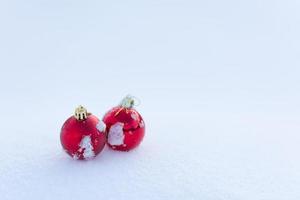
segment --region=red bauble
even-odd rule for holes
[[[145,132],[145,124],[140,114],[133,108],[134,102],[132,97],[128,96],[122,101],[121,105],[113,108],[105,114],[103,120],[106,125],[107,129],[107,142],[108,146],[115,150],[124,151],[128,151],[138,146],[141,142],[144,136]]]
[[[106,125],[95,116],[86,112],[86,108],[80,107],[76,109],[75,115],[70,117],[64,124],[61,130],[61,136],[60,134],[61,143],[64,149],[69,155],[75,159],[84,160],[90,159],[94,157],[101,152],[105,145],[106,140],[105,129]]]

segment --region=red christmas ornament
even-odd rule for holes
[[[128,151],[138,146],[141,142],[144,136],[145,130],[145,125],[143,120],[141,116],[133,107],[135,103],[133,97],[129,96],[124,98],[119,106],[113,108],[105,114],[103,120],[106,125],[107,129],[107,142],[108,146],[115,150],[124,151]]]
[[[75,111],[75,115],[70,117],[64,124],[61,130],[61,136],[60,134],[61,143],[64,149],[69,155],[75,159],[84,160],[90,159],[94,157],[101,152],[105,145],[106,137],[105,131],[106,127],[104,123],[95,116],[87,112],[86,108],[79,106]]]

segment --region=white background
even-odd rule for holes
[[[136,200],[145,199],[264,200],[300,200],[300,68],[300,0],[253,0],[249,1],[229,0],[205,0],[100,1],[48,0],[8,1],[1,0],[0,5],[0,89],[1,93],[0,136],[0,200],[100,199],[104,200],[123,199]],[[86,162],[72,160],[62,151],[59,138],[61,125],[73,112],[77,105],[82,104],[99,117],[116,104],[128,93],[137,96],[142,102],[138,109],[146,121],[146,136],[140,147],[129,153],[115,152],[106,148],[96,159]]]

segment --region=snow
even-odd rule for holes
[[[104,133],[106,129],[106,124],[101,120],[100,119],[96,126],[97,129],[102,133]]]
[[[216,0],[210,1],[182,0],[136,1],[58,1],[16,0],[12,1],[0,1],[0,88],[1,94],[0,137],[0,186],[1,200],[35,200],[97,199],[111,200],[120,199],[183,200],[300,200],[300,194],[300,58],[300,25],[299,0],[259,1]],[[135,96],[142,101],[136,108],[143,118],[146,126],[145,138],[138,148],[129,152],[116,152],[106,147],[97,157],[87,161],[74,160],[61,149],[59,133],[64,121],[73,114],[77,105],[83,105],[101,120],[105,112],[117,105],[128,93]]]
[[[79,155],[76,153],[74,153],[72,157],[74,160],[78,160],[79,159]]]
[[[145,126],[143,119],[142,121],[141,119],[139,126],[142,128]]]
[[[107,140],[110,145],[122,145],[124,142],[124,137],[125,137],[123,132],[123,128],[124,124],[119,122],[116,123],[111,126],[109,131]]]
[[[84,136],[81,141],[79,145],[80,147],[79,152],[83,152],[83,157],[86,159],[90,159],[94,157],[95,155],[94,151],[93,150],[93,146],[91,140],[91,136],[89,135],[85,136]]]
[[[137,120],[138,118],[138,117],[134,112],[133,114],[132,112],[131,117],[133,120]]]

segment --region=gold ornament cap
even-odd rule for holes
[[[80,105],[81,106],[79,106],[75,109],[75,113],[74,116],[77,120],[81,121],[86,119],[88,115],[87,109]]]

